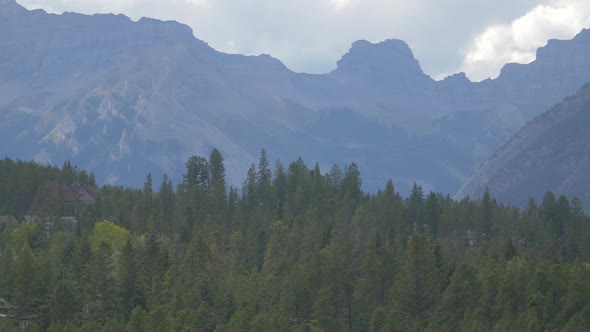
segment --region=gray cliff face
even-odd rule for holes
[[[3,51],[0,57],[0,72],[4,81],[12,80],[24,83],[42,85],[58,83],[72,79],[77,74],[81,75],[92,74],[102,70],[109,70],[118,64],[119,58],[126,55],[131,56],[156,47],[165,48],[178,44],[190,45],[202,52],[208,51],[206,45],[198,45],[192,34],[192,30],[187,26],[172,22],[164,22],[148,19],[143,19],[136,23],[122,15],[97,15],[89,16],[71,13],[60,15],[50,15],[40,10],[29,12],[20,7],[8,6],[8,12],[17,12],[8,19],[0,23],[0,45]],[[6,11],[3,6],[1,12]]]
[[[166,173],[178,181],[187,157],[196,154],[207,155],[214,146],[224,153],[230,182],[239,186],[247,167],[256,160],[261,148],[266,148],[272,158],[294,160],[299,156],[310,162],[318,161],[324,170],[335,164],[357,162],[364,176],[366,189],[374,190],[392,178],[402,192],[416,181],[433,190],[455,192],[470,174],[528,120],[570,94],[590,78],[590,32],[584,31],[572,41],[553,41],[539,51],[538,60],[528,65],[508,65],[497,80],[472,83],[461,73],[436,82],[425,74],[404,41],[390,40],[376,44],[363,41],[355,42],[332,73],[321,75],[296,74],[270,55],[246,56],[220,53],[194,37],[190,28],[178,23],[144,19],[134,22],[121,15],[48,14],[41,10],[29,11],[10,0],[0,0],[0,151],[11,157],[61,164],[67,158],[81,167],[95,171],[99,181],[132,185],[140,185],[149,171],[156,176]]]
[[[428,76],[424,74],[419,64],[408,45],[404,42],[400,40],[387,40],[381,43],[373,44],[366,41],[360,41],[354,42],[349,52],[338,61],[337,68],[331,75],[338,77],[361,80],[366,84],[385,85],[382,83],[396,84],[402,86],[410,87],[419,84],[424,85],[432,80]]]
[[[510,202],[524,205],[530,196],[539,201],[547,191],[552,191],[558,195],[564,194],[570,197],[577,196],[589,207],[590,197],[590,144],[590,85],[586,85],[574,96],[565,100],[549,111],[533,119],[519,131],[481,167],[479,171],[467,181],[458,194],[459,197],[471,196],[476,198],[481,197],[487,186],[495,197],[504,202]]]
[[[557,102],[558,95],[562,91],[568,91],[572,93],[588,81],[588,75],[590,75],[590,31],[582,30],[572,41],[550,40],[546,46],[537,50],[536,60],[527,65],[517,64],[508,64],[502,69],[500,77],[492,83],[496,89],[514,101],[525,99],[527,100],[538,99],[543,102]]]

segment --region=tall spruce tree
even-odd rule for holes
[[[209,183],[210,192],[213,203],[213,208],[216,213],[220,214],[225,207],[227,199],[227,191],[225,179],[226,176],[225,171],[224,160],[221,154],[218,149],[213,149],[210,155],[209,162],[209,175],[210,185]]]
[[[486,235],[486,237],[490,237],[492,229],[493,219],[493,204],[489,189],[487,187],[485,191],[481,201],[481,211],[480,228],[480,232]]]
[[[265,206],[266,209],[268,209],[272,199],[272,172],[269,166],[269,162],[264,148],[261,151],[258,168],[256,176],[257,195],[259,199],[261,204]]]
[[[402,267],[395,282],[393,297],[393,304],[394,316],[399,318],[403,330],[424,328],[430,316],[439,297],[440,283],[438,270],[436,266],[435,259],[432,248],[427,238],[423,235],[415,234],[408,243]]]

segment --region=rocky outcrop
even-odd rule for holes
[[[407,86],[413,83],[433,81],[431,78],[424,74],[418,62],[414,57],[413,53],[409,47],[404,41],[398,40],[388,40],[375,44],[362,40],[353,43],[351,49],[337,62],[337,69],[331,74],[337,77],[344,77],[362,80],[371,85],[370,81],[377,79],[379,83],[388,82],[396,82],[403,83]]]
[[[590,144],[590,85],[586,85],[574,96],[566,99],[549,111],[533,119],[519,131],[481,167],[477,173],[468,180],[458,193],[458,197],[470,196],[476,198],[481,197],[487,186],[496,198],[504,202],[525,204],[530,196],[540,200],[545,192],[552,191],[558,195],[564,194],[570,197],[577,196],[590,208]]]
[[[590,70],[590,30],[583,30],[572,40],[549,40],[547,45],[538,49],[535,60],[529,64],[507,64],[501,71],[499,78],[490,83],[495,89],[512,100],[533,99],[540,99],[546,102],[558,102],[563,96],[563,91],[569,91],[573,93],[589,80]]]

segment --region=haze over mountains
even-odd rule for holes
[[[333,164],[358,163],[369,190],[382,186],[391,177],[403,193],[416,181],[429,189],[454,193],[479,165],[530,119],[543,112],[590,80],[590,31],[584,30],[571,41],[551,41],[537,52],[537,60],[527,65],[507,64],[498,79],[473,83],[460,73],[437,82],[424,73],[406,43],[394,39],[375,44],[364,41],[355,42],[333,72],[321,75],[300,74],[289,70],[278,60],[266,55],[255,57],[220,53],[194,37],[191,28],[178,23],[145,19],[135,22],[121,15],[48,14],[40,10],[29,11],[10,0],[0,0],[0,151],[7,156],[60,164],[67,159],[84,168],[95,171],[98,181],[139,186],[149,171],[156,176],[166,173],[179,180],[185,160],[194,154],[207,155],[214,146],[224,153],[229,180],[238,185],[250,163],[256,161],[261,148],[265,148],[271,157],[292,160],[299,156],[309,163],[318,161],[325,172]]]
[[[590,85],[585,85],[575,96],[568,98],[549,111],[535,118],[514,135],[492,158],[484,164],[476,174],[468,180],[459,193],[459,196],[481,197],[487,187],[496,198],[504,202],[511,202],[525,205],[529,197],[534,197],[537,202],[541,201],[545,192],[550,191],[579,197],[586,208],[590,208],[590,144]]]

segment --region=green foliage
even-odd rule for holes
[[[131,316],[127,323],[125,328],[125,332],[142,332],[148,330],[148,326],[146,320],[146,314],[142,307],[137,307],[132,310]]]
[[[409,329],[422,328],[426,325],[429,318],[439,297],[439,289],[440,277],[436,265],[433,250],[427,238],[422,235],[417,234],[412,237],[408,244],[401,271],[400,271],[396,280],[392,297],[393,303],[393,316],[397,318],[398,328]]]
[[[264,149],[257,165],[250,166],[241,192],[226,185],[224,161],[220,152],[214,149],[208,159],[196,155],[187,161],[184,179],[176,188],[166,175],[155,192],[150,174],[142,189],[104,186],[101,201],[76,216],[81,220],[74,231],[58,231],[40,222],[0,228],[0,297],[12,304],[11,314],[15,318],[33,314],[37,323],[30,330],[51,331],[385,331],[583,331],[590,330],[590,220],[583,213],[579,199],[547,194],[539,206],[533,201],[523,210],[498,204],[487,191],[480,201],[458,200],[432,192],[425,196],[421,187],[415,184],[410,196],[404,200],[389,180],[382,191],[372,194],[364,193],[358,165],[350,164],[342,169],[335,164],[325,175],[317,164],[309,169],[301,158],[287,165],[278,161],[273,172]],[[66,162],[61,169],[7,160],[0,161],[0,210],[7,214],[24,215],[33,204],[40,184],[48,180],[93,183],[92,176]],[[14,331],[15,319],[2,319],[0,325],[1,331]],[[44,206],[48,214],[56,213],[49,204]]]
[[[90,239],[92,247],[95,252],[99,250],[101,243],[104,242],[108,244],[111,250],[115,252],[120,252],[123,248],[128,240],[129,236],[128,231],[122,227],[115,224],[109,221],[103,221],[95,224],[93,233]]]
[[[13,297],[17,316],[22,316],[32,314],[35,308],[34,306],[35,292],[35,288],[37,281],[37,273],[35,257],[27,243],[25,244],[20,251],[16,264],[14,272]]]
[[[441,298],[441,302],[431,322],[434,327],[443,330],[458,330],[461,322],[469,311],[477,307],[481,294],[481,282],[478,277],[478,272],[477,268],[469,265],[461,264],[453,275],[449,285]]]

